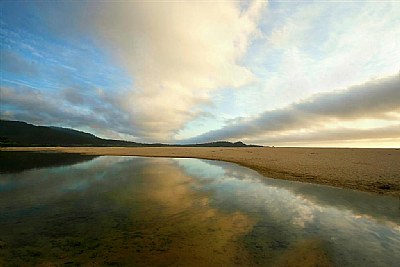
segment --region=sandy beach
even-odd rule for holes
[[[336,148],[273,148],[269,147],[253,148],[227,148],[217,147],[213,148],[155,147],[136,148],[120,147],[12,147],[0,149],[2,151],[47,151],[96,155],[144,156],[159,157],[178,157],[218,160],[236,163],[257,171],[265,177],[321,184],[400,197],[400,149]]]

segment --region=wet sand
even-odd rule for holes
[[[268,147],[254,148],[222,148],[218,147],[212,148],[156,147],[135,148],[119,147],[16,147],[14,148],[0,148],[1,151],[46,151],[87,154],[92,155],[148,156],[152,157],[199,158],[204,159],[219,160],[236,163],[250,168],[267,177],[281,179],[321,184],[400,197],[400,149],[366,149],[346,148],[272,148]]]

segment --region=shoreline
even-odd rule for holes
[[[60,152],[102,156],[133,156],[156,157],[195,158],[231,162],[255,170],[264,177],[312,183],[375,193],[396,197],[400,197],[400,150],[383,148],[291,148],[257,147],[246,148],[218,147],[1,147],[0,151]]]

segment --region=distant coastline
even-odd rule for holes
[[[92,134],[69,128],[65,128],[50,126],[39,126],[20,121],[16,121],[0,120],[0,147],[43,147],[50,146],[69,146],[74,147],[78,146],[97,147],[262,147],[258,145],[247,145],[240,141],[235,142],[221,141],[196,144],[174,144],[152,143],[141,143],[123,140],[103,139]]]

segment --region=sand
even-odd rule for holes
[[[393,149],[319,148],[276,148],[268,147],[246,148],[212,148],[154,147],[138,148],[116,147],[16,147],[14,148],[1,148],[0,151],[51,151],[97,155],[149,156],[156,157],[181,157],[220,160],[239,164],[257,171],[265,177],[321,184],[388,195],[400,198],[400,149]]]

